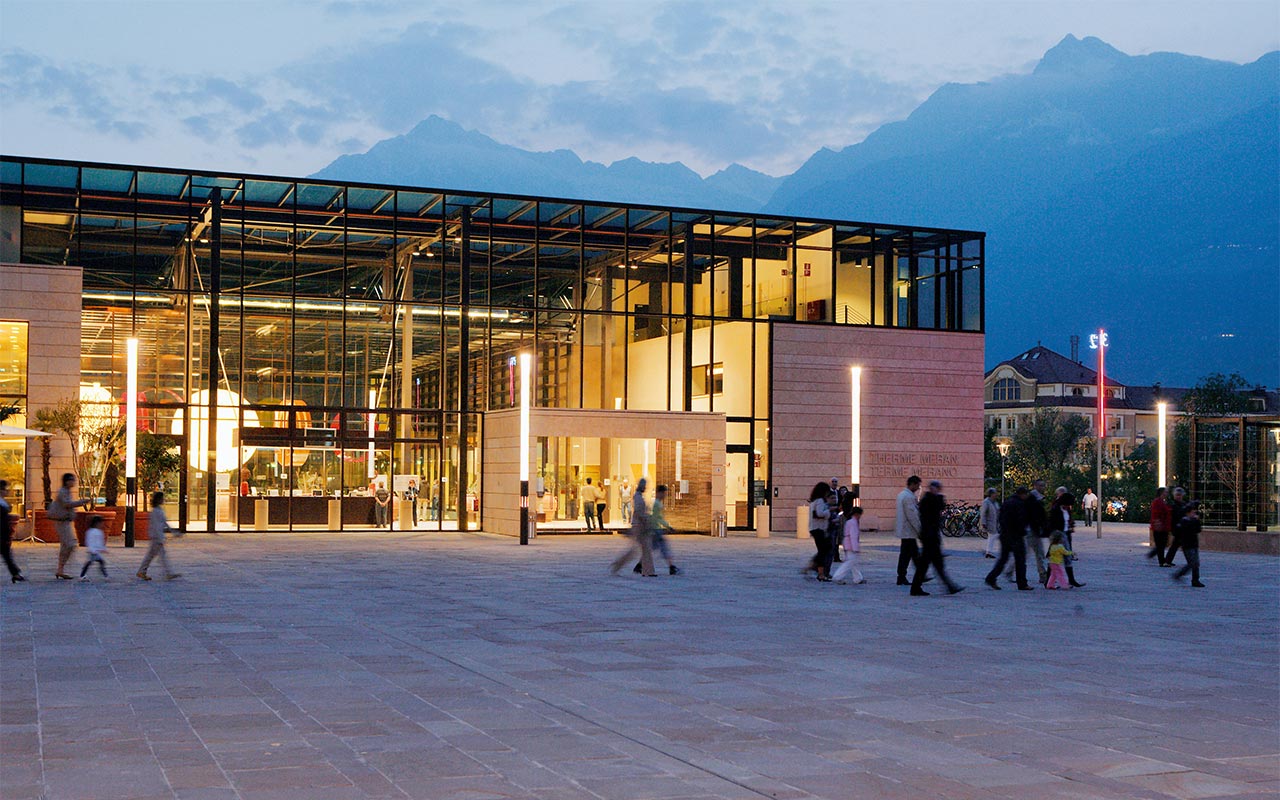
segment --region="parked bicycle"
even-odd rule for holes
[[[942,521],[942,531],[944,535],[950,537],[981,536],[980,525],[980,506],[958,502],[948,504],[944,510]]]

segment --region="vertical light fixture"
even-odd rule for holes
[[[675,443],[675,482],[677,486],[676,492],[680,492],[679,485],[682,479],[682,441],[678,439]]]
[[[1157,402],[1158,450],[1158,458],[1157,481],[1158,487],[1167,486],[1167,402]]]
[[[647,439],[643,441],[643,459],[642,478],[648,478],[649,474],[649,465],[650,461],[649,454],[649,442]]]
[[[1097,538],[1102,538],[1102,522],[1106,506],[1105,496],[1103,492],[1102,457],[1106,433],[1105,371],[1105,350],[1108,345],[1108,338],[1105,330],[1099,329],[1098,333],[1091,336],[1091,347],[1098,351],[1098,368],[1097,372],[1098,382],[1098,431],[1096,457],[1097,491],[1099,502],[1099,510],[1097,522]]]
[[[851,369],[851,462],[851,489],[854,493],[855,498],[859,497],[860,491],[861,430],[861,394],[862,368],[854,365]]]
[[[367,424],[368,448],[367,459],[368,463],[367,470],[367,476],[371,483],[376,474],[375,467],[375,438],[377,389],[369,389],[369,407],[370,411],[367,416]]]
[[[137,380],[139,339],[131,337],[126,340],[126,458],[125,462],[126,494],[125,547],[133,547],[135,543],[135,531],[138,487],[137,486]]]
[[[520,380],[519,395],[520,406],[519,425],[520,524],[519,540],[521,545],[528,545],[530,530],[529,495],[529,480],[530,392],[530,378],[532,357],[530,353],[524,352],[519,355]]]

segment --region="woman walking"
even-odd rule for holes
[[[1079,588],[1086,585],[1076,580],[1072,564],[1074,557],[1072,550],[1072,534],[1074,527],[1074,521],[1071,515],[1075,500],[1074,496],[1068,492],[1060,495],[1055,499],[1051,508],[1048,513],[1046,528],[1047,532],[1062,534],[1064,549],[1067,554],[1066,560],[1061,564],[1070,587]]]
[[[831,490],[829,482],[819,481],[812,489],[809,500],[809,529],[815,545],[816,553],[806,571],[816,571],[818,581],[827,582],[831,580],[827,570],[830,563],[830,541],[827,530],[831,514],[826,499]]]
[[[633,495],[630,517],[631,521],[629,535],[632,541],[628,549],[613,562],[610,569],[611,573],[616,575],[623,566],[638,550],[641,558],[641,573],[645,576],[651,577],[655,576],[652,551],[652,535],[650,515],[644,495],[647,488],[647,478],[641,478],[637,484]]]
[[[77,546],[77,540],[73,525],[75,508],[88,505],[89,500],[75,500],[73,493],[77,480],[74,473],[65,473],[62,478],[61,486],[58,490],[55,499],[47,511],[47,516],[54,521],[59,540],[59,548],[58,563],[55,577],[64,580],[73,580],[72,576],[65,573],[64,569]]]

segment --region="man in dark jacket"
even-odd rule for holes
[[[1029,493],[1026,487],[1019,487],[1014,496],[1009,498],[1001,505],[999,513],[999,524],[1001,551],[999,558],[993,568],[988,574],[984,582],[993,589],[1000,590],[996,580],[1012,554],[1018,590],[1031,590],[1026,578],[1026,555],[1025,550],[1026,532],[1026,503]]]
[[[922,587],[927,570],[932,566],[936,574],[952,595],[963,590],[962,587],[952,581],[945,572],[941,541],[942,515],[945,509],[945,496],[941,493],[942,485],[939,481],[935,480],[930,482],[927,490],[920,500],[919,509],[921,524],[920,537],[921,553],[917,560],[910,594],[914,596],[928,596]]]
[[[1045,499],[1044,490],[1046,485],[1044,480],[1036,480],[1024,503],[1027,529],[1026,544],[1029,550],[1034,554],[1040,583],[1045,583],[1048,576],[1043,538],[1049,534],[1046,529],[1047,515],[1044,503]]]

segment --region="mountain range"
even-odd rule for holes
[[[531,153],[435,117],[358,155],[344,155],[315,175],[323,178],[746,211],[983,230],[987,235],[987,361],[992,365],[1038,341],[1065,353],[1069,336],[1107,327],[1113,343],[1107,361],[1121,382],[1190,385],[1210,371],[1240,372],[1251,382],[1280,385],[1280,51],[1243,65],[1171,53],[1130,56],[1095,38],[1068,36],[1046,53],[1031,73],[939,88],[904,120],[884,125],[856,145],[814,153],[795,173],[777,179],[736,164],[704,179],[681,163],[656,164],[632,158],[606,165],[582,160],[569,150]]]

